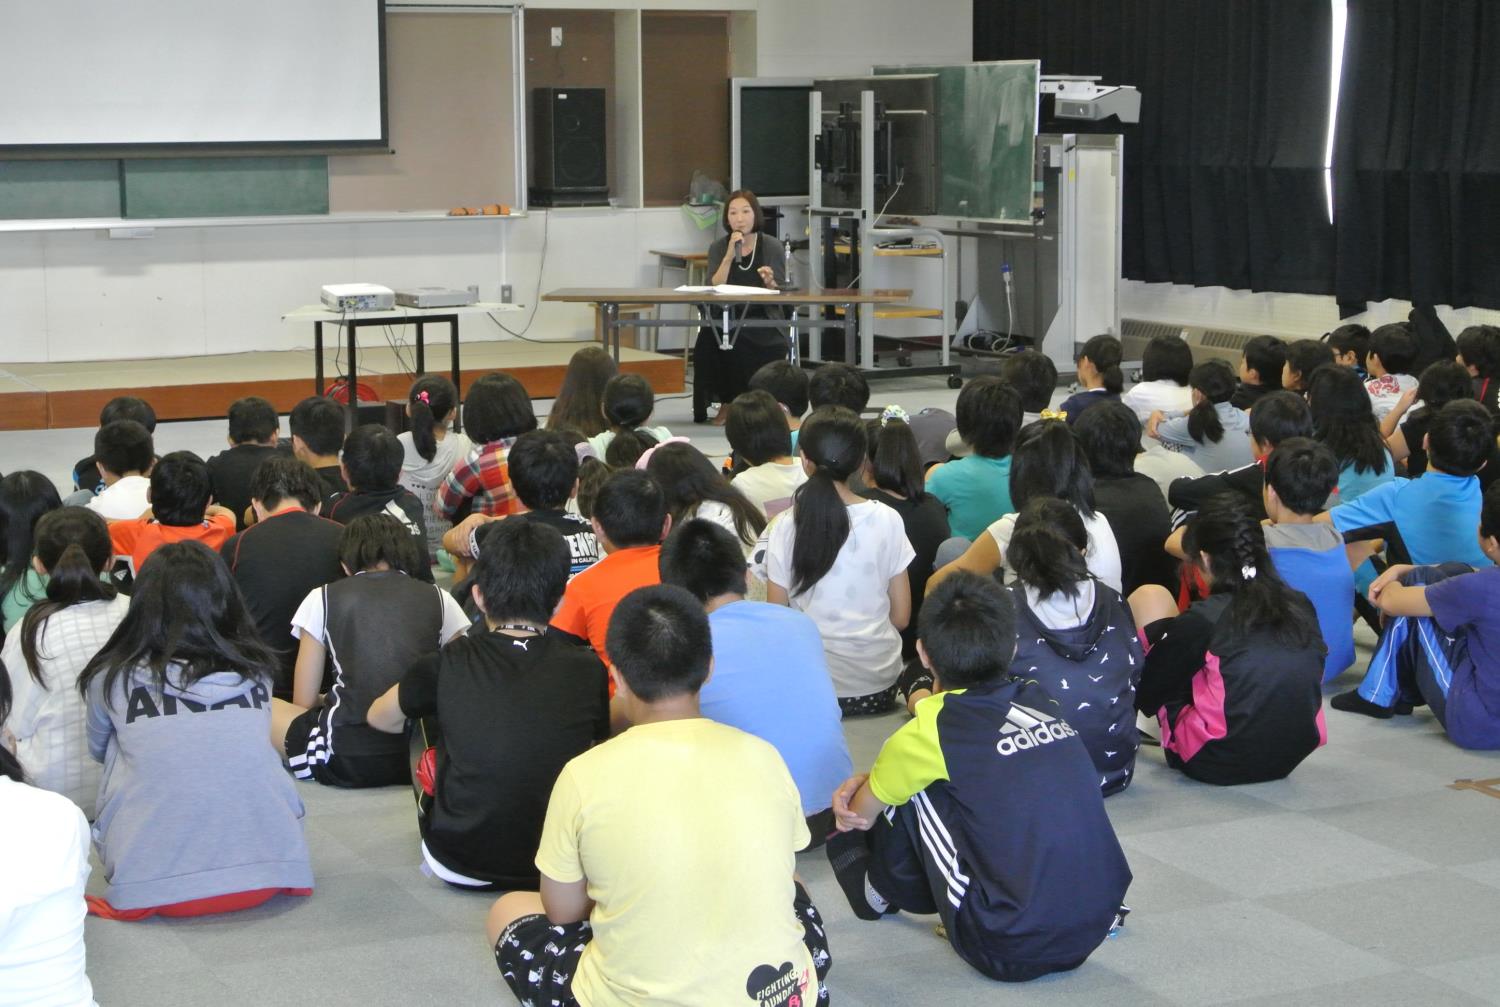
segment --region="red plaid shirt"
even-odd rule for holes
[[[508,475],[508,453],[516,438],[505,438],[500,440],[475,446],[438,487],[433,506],[435,513],[447,520],[452,520],[464,502],[473,499],[471,512],[494,516],[505,516],[517,510],[518,501]]]

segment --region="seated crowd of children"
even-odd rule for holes
[[[521,1002],[803,1004],[826,1001],[831,954],[822,919],[796,872],[796,853],[822,846],[856,917],[936,913],[957,956],[988,977],[1014,982],[1076,968],[1123,922],[1131,874],[1102,802],[1130,786],[1142,743],[1158,732],[1165,763],[1193,779],[1224,786],[1284,778],[1328,739],[1322,688],[1355,665],[1354,624],[1363,616],[1380,635],[1360,684],[1331,698],[1333,709],[1385,719],[1426,705],[1457,745],[1500,749],[1500,506],[1496,479],[1500,329],[1466,329],[1452,359],[1421,360],[1412,331],[1340,328],[1323,341],[1251,340],[1236,373],[1166,337],[1146,348],[1144,381],[1124,395],[1119,342],[1091,338],[1077,360],[1081,390],[1049,412],[1056,368],[1030,349],[962,388],[953,413],[870,407],[864,376],[846,365],[767,364],[728,408],[724,466],[653,421],[653,389],[593,346],[577,353],[545,428],[515,377],[485,374],[463,396],[445,377],[424,376],[411,385],[405,433],[345,424],[344,407],[317,396],[295,405],[286,442],[271,402],[248,397],[228,408],[229,448],[211,458],[155,448],[155,412],[139,398],[111,401],[68,497],[32,470],[0,477],[0,810],[29,827],[8,839],[25,913],[0,914],[0,982],[29,1002],[91,1002],[81,943],[83,913],[120,921],[229,912],[314,890],[296,779],[345,788],[412,786],[421,868],[454,888],[497,892],[487,931],[501,975]],[[904,707],[911,713],[865,773],[853,766],[840,720]],[[108,887],[84,899],[91,838]]]

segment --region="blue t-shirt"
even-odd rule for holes
[[[934,470],[926,484],[927,490],[943,502],[949,513],[949,523],[952,534],[973,540],[999,518],[1015,511],[1010,495],[1009,478],[1012,457],[992,458],[975,454],[951,461]]]
[[[1426,588],[1426,599],[1438,625],[1449,634],[1462,633],[1467,643],[1469,661],[1465,664],[1455,663],[1446,703],[1446,730],[1454,742],[1465,748],[1486,750],[1500,748],[1500,568],[1491,568],[1434,583]]]
[[[1357,529],[1393,523],[1404,543],[1412,563],[1416,565],[1432,565],[1447,562],[1461,562],[1478,569],[1493,565],[1479,547],[1476,531],[1482,505],[1482,494],[1477,478],[1453,476],[1433,469],[1414,479],[1397,478],[1367,491],[1355,501],[1334,507],[1329,513],[1334,527],[1344,534]]]
[[[713,674],[700,692],[700,709],[704,716],[757,736],[775,747],[788,767],[801,796],[804,814],[810,815],[830,807],[832,792],[852,774],[852,765],[843,734],[840,710],[826,665],[821,637],[813,619],[789,607],[741,600],[709,613],[714,660]]]
[[[1389,452],[1385,453],[1384,468],[1377,472],[1366,471],[1357,473],[1352,462],[1343,466],[1339,474],[1337,503],[1342,504],[1353,502],[1375,487],[1390,482],[1394,477],[1394,467]]]
[[[1349,566],[1341,535],[1330,526],[1319,524],[1267,525],[1265,535],[1268,552],[1278,573],[1289,586],[1305,595],[1314,606],[1322,636],[1328,651],[1325,658],[1323,680],[1330,681],[1352,665],[1355,653],[1351,613],[1355,589],[1355,577]]]

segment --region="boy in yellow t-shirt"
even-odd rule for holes
[[[827,999],[822,981],[831,962],[820,918],[794,872],[794,853],[809,842],[798,792],[776,749],[756,737],[701,717],[697,697],[712,665],[710,628],[700,603],[682,588],[660,585],[633,590],[615,607],[605,644],[617,698],[633,727],[567,763],[553,789],[537,856],[541,893],[512,892],[496,902],[489,915],[488,932],[503,977],[520,1001],[566,1005],[726,1005],[807,1007]]]

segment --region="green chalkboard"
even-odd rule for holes
[[[295,157],[252,157],[137,159],[123,161],[123,216],[144,219],[178,217],[325,214],[329,211],[327,157],[318,156]]]
[[[936,73],[938,77],[938,107],[941,126],[940,174],[936,204],[939,215],[1029,223],[1033,195],[1034,155],[1039,88],[1039,61],[1027,60],[939,66],[875,67],[876,74]]]
[[[120,162],[116,160],[24,160],[20,161],[0,161],[0,219],[115,218],[121,216]]]

